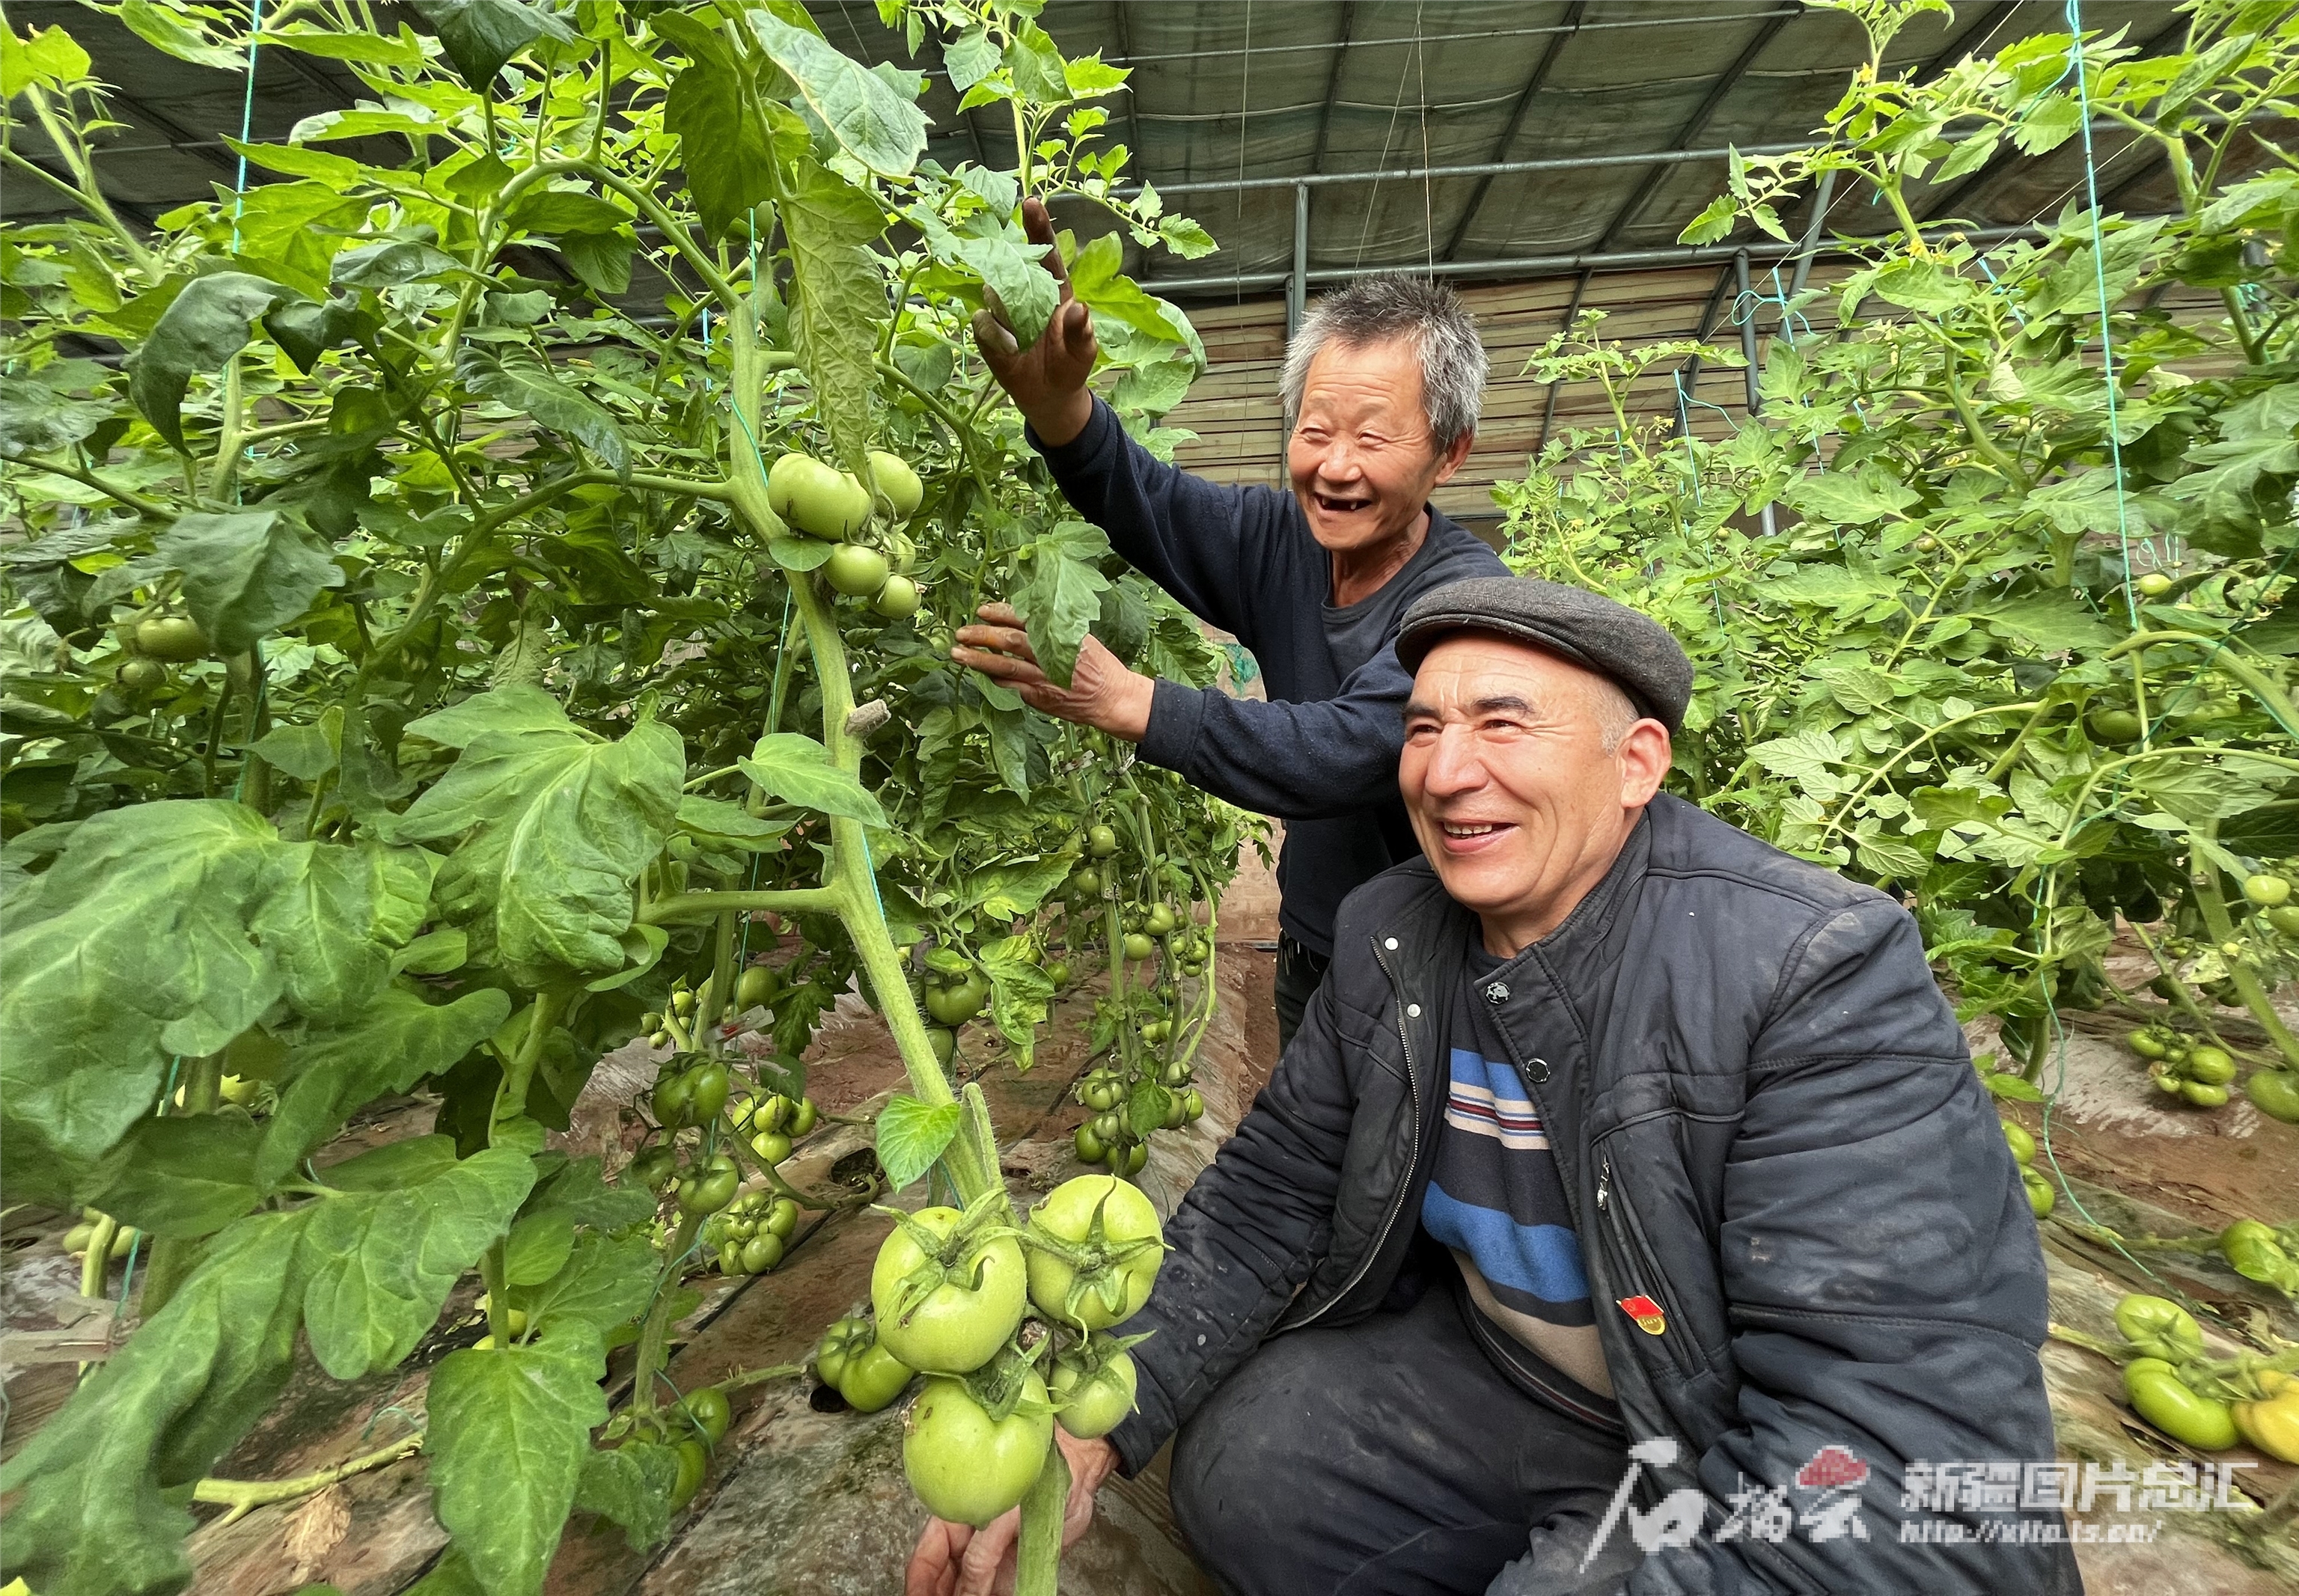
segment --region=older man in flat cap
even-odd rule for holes
[[[2071,1592],[2080,1588],[2061,1515],[1935,1486],[1940,1477],[2032,1478],[2054,1449],[2037,1351],[2046,1329],[2045,1268],[2017,1169],[1907,914],[1891,899],[1771,848],[1659,789],[1690,692],[1691,667],[1663,628],[1598,595],[1531,580],[1464,581],[1423,596],[1402,621],[1398,657],[1414,676],[1398,781],[1424,856],[1369,881],[1341,908],[1332,967],[1274,1079],[1175,1215],[1156,1294],[1137,1319],[1140,1410],[1106,1441],[1071,1443],[1074,1531],[1110,1469],[1137,1470],[1174,1435],[1173,1505],[1190,1547],[1226,1592]],[[930,1530],[912,1569],[913,1592],[988,1590],[1011,1526]]]

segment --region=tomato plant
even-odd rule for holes
[[[1204,357],[1186,318],[1123,277],[1118,232],[1192,256],[1212,241],[1152,196],[1116,197],[1125,153],[1101,137],[1118,69],[1064,56],[1025,6],[967,0],[881,5],[912,52],[934,36],[966,99],[1013,119],[1020,170],[927,161],[918,74],[851,61],[798,7],[411,3],[387,27],[339,0],[283,0],[253,34],[218,8],[154,4],[146,37],[199,70],[277,49],[328,55],[373,96],[246,151],[245,189],[131,227],[95,182],[105,91],[64,27],[8,34],[0,61],[10,130],[37,128],[54,170],[0,145],[12,175],[78,207],[0,247],[0,308],[18,329],[0,429],[0,652],[10,672],[0,886],[7,894],[0,1116],[9,1201],[92,1211],[83,1266],[101,1293],[114,1244],[144,1245],[139,1328],[0,1474],[17,1499],[2,1560],[45,1596],[170,1590],[187,1580],[185,1495],[283,1389],[299,1330],[328,1375],[350,1380],[406,1359],[474,1266],[487,1289],[486,1342],[437,1359],[419,1447],[451,1547],[433,1578],[499,1596],[532,1596],[578,1500],[650,1540],[701,1484],[708,1452],[656,1408],[681,1273],[770,1269],[797,1229],[797,1200],[771,1167],[815,1122],[797,1056],[850,982],[883,1013],[909,1076],[876,1131],[893,1186],[936,1167],[966,1203],[1004,1203],[982,1096],[958,1090],[918,1009],[921,983],[959,984],[1022,1068],[1064,968],[1097,950],[1115,966],[1098,1024],[1125,1066],[1127,1162],[1170,1111],[1141,1024],[1200,1030],[1212,1000],[1210,932],[1164,944],[1154,980],[1128,980],[1125,902],[1209,906],[1234,865],[1241,816],[947,660],[948,634],[988,598],[1011,600],[1057,675],[1090,628],[1144,669],[1205,684],[1221,663],[1195,624],[1065,508],[961,332],[988,297],[1033,336],[1054,295],[1016,219],[1022,195],[1069,195],[1117,232],[1063,240],[1075,291],[1097,310],[1112,400],[1151,449]],[[647,1146],[621,1171],[546,1150],[603,1053],[638,1038],[668,1051]],[[421,1087],[442,1101],[436,1133],[332,1164],[312,1156],[370,1102]],[[628,1407],[608,1412],[604,1348],[637,1342]],[[1070,884],[1108,826],[1107,881]]]
[[[1517,568],[1604,590],[1669,623],[1695,657],[1698,684],[1672,778],[1688,796],[1785,848],[1893,889],[1910,903],[1966,1014],[1997,1015],[2014,1068],[1988,1077],[1996,1091],[2033,1099],[2061,1011],[2109,996],[2103,959],[2121,916],[2146,946],[2195,1064],[2157,1081],[2197,1105],[2226,1102],[2233,1054],[2256,1064],[2254,1100],[2284,1102],[2299,1048],[2268,996],[2299,970],[2287,899],[2299,759],[2291,661],[2298,638],[2299,385],[2292,380],[2295,173],[2255,140],[2254,119],[2299,85],[2299,31],[2287,18],[2229,3],[2193,5],[2186,49],[2145,60],[2120,38],[2037,36],[1918,83],[1879,73],[1884,45],[1912,10],[1896,0],[1857,0],[1875,52],[1805,153],[1733,161],[1730,186],[1685,236],[1708,243],[1742,218],[1780,236],[1780,205],[1832,172],[1839,207],[1872,195],[1900,229],[1857,250],[1847,277],[1784,302],[1762,376],[1763,409],[1715,443],[1629,421],[1629,387],[1699,359],[1738,365],[1739,355],[1684,343],[1623,349],[1589,315],[1535,356],[1536,376],[1600,385],[1615,422],[1551,442],[1526,481],[1499,487]],[[1949,220],[1918,221],[1914,189],[1972,170],[2005,143],[2036,154],[2078,136],[2087,114],[2119,125],[2170,165],[2180,199],[2174,217],[2094,216],[2079,202],[2026,237],[1983,250]],[[2225,1046],[2215,1005],[2238,1006],[2268,1037],[2264,1052]],[[2159,302],[2181,285],[2216,295],[2217,317],[2175,316]],[[1834,295],[1844,335],[1800,334],[1802,307]]]

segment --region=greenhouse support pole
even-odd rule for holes
[[[1757,343],[1754,307],[1750,301],[1750,277],[1748,252],[1742,250],[1733,257],[1738,299],[1735,310],[1740,322],[1747,411],[1752,418],[1759,412],[1761,403],[1757,364]],[[1774,511],[1769,502],[1761,510],[1762,531],[1769,537],[1775,532]]]
[[[1826,215],[1831,202],[1837,170],[1830,170],[1822,174],[1815,194],[1812,218],[1800,244],[1787,298],[1792,302],[1805,288],[1818,246]]]
[[[1291,271],[1287,284],[1286,333],[1290,343],[1307,308],[1308,186],[1305,184],[1297,184],[1294,188],[1293,244]]]

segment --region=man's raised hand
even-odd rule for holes
[[[1024,227],[1033,243],[1045,246],[1044,265],[1059,286],[1059,303],[1039,340],[1026,350],[1021,347],[1013,330],[993,309],[977,311],[971,321],[976,343],[990,370],[1045,443],[1058,447],[1074,440],[1091,418],[1091,398],[1085,385],[1092,371],[1098,348],[1088,308],[1075,300],[1057,245],[1054,227],[1042,203],[1033,197],[1023,203]]]

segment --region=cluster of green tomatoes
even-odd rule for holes
[[[2299,1463],[2299,1381],[2290,1366],[2299,1363],[2299,1351],[2290,1351],[2268,1360],[2247,1356],[2219,1363],[2207,1360],[2201,1329],[2191,1314],[2168,1298],[2134,1293],[2121,1299],[2113,1314],[2126,1358],[2122,1376],[2127,1398],[2139,1416],[2172,1438],[2203,1451],[2224,1451],[2244,1443],[2285,1462]]]
[[[1162,1227],[1148,1197],[1125,1181],[1104,1175],[1080,1177],[1054,1188],[1015,1228],[1003,1192],[991,1192],[966,1211],[934,1206],[909,1214],[882,1208],[897,1223],[873,1264],[870,1315],[842,1318],[832,1326],[815,1353],[816,1374],[857,1410],[874,1412],[893,1402],[919,1374],[925,1379],[907,1416],[903,1452],[906,1475],[920,1501],[937,1517],[982,1526],[1019,1503],[1044,1465],[1056,1424],[1080,1439],[1107,1435],[1135,1408],[1136,1373],[1127,1348],[1140,1340],[1108,1334],[1146,1303],[1163,1257]]]
[[[848,474],[800,451],[778,457],[768,475],[768,498],[772,510],[799,533],[835,545],[820,563],[826,581],[840,594],[867,600],[878,615],[891,620],[905,619],[917,611],[923,594],[910,575],[917,557],[914,542],[901,532],[888,533],[884,549],[861,540],[876,509],[891,523],[907,523],[923,500],[923,484],[914,470],[898,457],[876,450],[867,456],[876,492]]]
[[[1146,1162],[1146,1140],[1136,1135],[1130,1119],[1128,1092],[1125,1075],[1119,1068],[1102,1067],[1082,1077],[1075,1089],[1078,1100],[1093,1116],[1074,1132],[1074,1149],[1080,1161],[1088,1164],[1106,1163],[1113,1175],[1129,1176],[1139,1173]],[[1170,1059],[1158,1069],[1158,1082],[1168,1089],[1168,1106],[1157,1129],[1176,1130],[1201,1118],[1206,1109],[1200,1093],[1189,1083],[1194,1079],[1194,1068],[1184,1061]],[[1140,1027],[1143,1043],[1151,1049],[1163,1046],[1172,1022],[1160,1019]]]
[[[119,687],[129,693],[145,693],[164,685],[169,680],[168,666],[193,662],[208,657],[212,647],[201,626],[188,616],[165,609],[155,609],[118,631],[123,651],[113,675]]]
[[[2133,1052],[2148,1062],[2148,1077],[2161,1092],[2195,1106],[2218,1107],[2227,1104],[2237,1070],[2236,1060],[2221,1047],[2195,1041],[2160,1021],[2130,1032],[2125,1040]]]
[[[2055,1192],[2048,1178],[2032,1167],[2038,1146],[2031,1134],[2017,1123],[2007,1120],[2001,1121],[2004,1135],[2020,1169],[2023,1187],[2034,1215],[2039,1220],[2049,1215],[2055,1204]]]
[[[800,1206],[794,1200],[757,1188],[741,1191],[726,1207],[707,1217],[699,1234],[704,1253],[715,1260],[718,1271],[726,1276],[762,1274],[772,1270],[781,1262],[800,1216]]]

